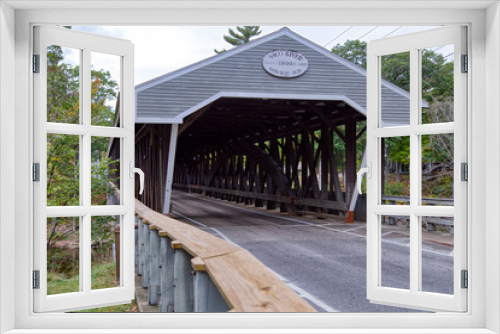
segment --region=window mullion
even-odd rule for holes
[[[84,180],[84,170],[83,166],[84,156],[84,148],[82,139],[82,136],[79,136],[79,162],[80,166],[79,171],[80,172],[79,179],[80,177],[79,192],[80,206],[83,206],[84,194],[82,185]],[[79,251],[79,291],[84,291],[84,283],[85,279],[84,270],[84,251]],[[84,106],[84,85],[80,83],[79,90],[79,124],[83,124]],[[79,61],[79,82],[82,83],[84,82],[83,78],[84,74],[84,63],[83,50],[80,49],[79,54],[80,54]],[[84,250],[84,235],[80,234],[79,245],[80,250]],[[79,226],[82,233],[84,230],[84,220],[81,215],[79,218]]]
[[[82,262],[81,266],[83,270],[81,278],[84,292],[90,293],[91,289],[91,220],[90,212],[91,198],[91,134],[88,130],[82,137],[82,145],[81,150],[83,156],[82,160],[81,177],[80,190],[82,193],[81,202],[87,213],[83,217],[83,227],[81,245]],[[90,51],[87,47],[83,52],[81,72],[82,88],[81,109],[82,107],[82,124],[90,131],[91,121],[91,58]]]
[[[418,291],[419,278],[420,274],[419,257],[419,235],[418,216],[414,215],[413,209],[420,204],[421,198],[419,191],[420,187],[420,172],[419,163],[421,159],[419,157],[419,136],[413,132],[418,124],[419,119],[420,97],[420,68],[419,63],[418,50],[414,48],[410,50],[410,127],[412,130],[410,136],[410,207],[411,211],[410,218],[410,290],[413,294]]]

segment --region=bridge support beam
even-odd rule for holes
[[[168,157],[166,177],[164,193],[163,213],[168,215],[171,211],[171,198],[173,179],[174,169],[175,163],[175,159],[177,144],[178,131],[179,125],[177,124],[171,124],[171,129],[169,145]]]

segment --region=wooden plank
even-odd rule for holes
[[[277,277],[266,267],[251,254],[247,251],[242,249],[241,250],[219,257],[210,258],[205,260],[207,271],[233,312],[316,312],[316,310]]]
[[[183,247],[182,243],[180,241],[176,240],[175,240],[171,242],[171,247],[174,249],[182,249]]]
[[[317,311],[292,290],[251,254],[237,246],[220,239],[195,227],[180,222],[152,210],[136,199],[136,212],[149,221],[158,229],[161,237],[169,237],[172,241],[171,246],[177,249],[182,248],[193,256],[191,264],[195,270],[206,270],[232,310],[238,312],[313,312]]]
[[[159,231],[161,236],[167,236],[172,240],[172,247],[180,247],[184,249],[194,256],[200,256],[197,254],[204,254],[204,257],[217,256],[236,250],[238,246],[225,242],[221,242],[221,239],[210,234],[204,232],[193,226],[188,225],[166,216],[151,210],[139,201],[136,200],[136,211],[148,219],[155,222],[154,224]]]
[[[204,261],[199,257],[194,257],[196,258],[191,259],[191,264],[194,270],[197,271],[206,271],[206,266]]]

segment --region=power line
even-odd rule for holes
[[[378,26],[376,26],[361,36],[357,38],[359,40],[372,32],[376,29],[380,27]]]
[[[383,38],[387,37],[391,35],[395,32],[402,28],[404,26],[399,26],[399,27],[395,29],[389,33],[382,37]]]
[[[329,42],[324,45],[323,47],[325,47],[333,42],[340,37],[353,28],[353,26],[351,26],[349,27],[341,33],[334,38]]]
[[[438,47],[437,48],[432,50],[434,52],[435,52],[447,46],[445,45]]]

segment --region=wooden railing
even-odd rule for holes
[[[160,312],[314,312],[317,311],[312,307],[251,254],[238,246],[225,241],[190,225],[182,223],[152,210],[136,199],[136,217],[138,226],[136,236],[136,262],[138,275],[142,276],[142,287],[148,289],[149,305],[158,305]]]

